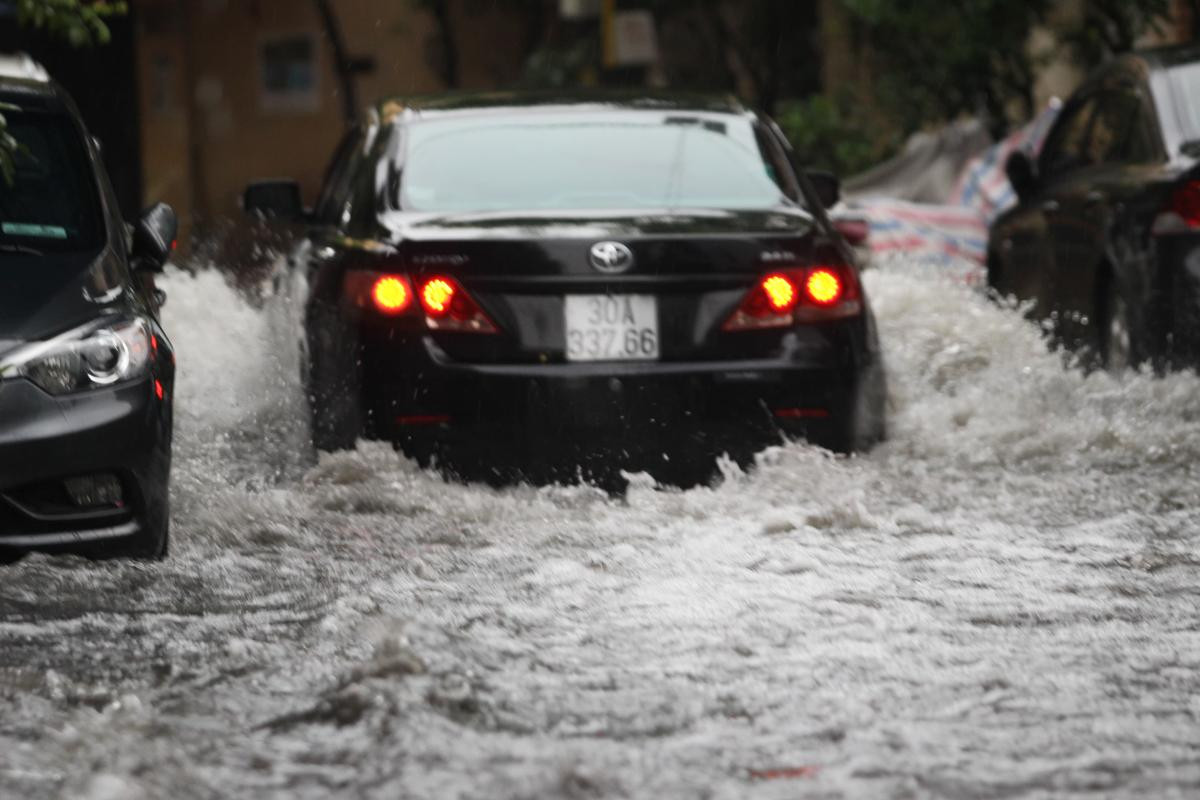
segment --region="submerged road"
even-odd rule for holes
[[[767,451],[749,474],[730,466],[712,489],[662,490],[639,478],[623,500],[589,487],[491,489],[446,483],[375,444],[310,464],[299,424],[303,412],[279,329],[287,308],[252,309],[213,273],[169,275],[166,317],[180,360],[172,559],[152,565],[32,557],[0,572],[0,798],[424,797],[428,798],[1186,797],[1200,793],[1200,384],[1196,376],[1085,376],[1046,351],[1034,325],[931,273],[895,268],[867,276],[891,373],[891,441],[865,457],[840,460],[801,444]]]

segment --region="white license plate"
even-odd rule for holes
[[[653,295],[568,295],[565,299],[566,356],[568,361],[654,360],[659,358],[659,344],[657,302]]]

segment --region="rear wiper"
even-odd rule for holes
[[[667,117],[664,121],[664,125],[675,126],[692,126],[699,127],[711,132],[723,135],[727,134],[727,128],[725,124],[716,121],[706,120],[697,117],[677,116],[672,117]]]
[[[37,256],[45,256],[44,252],[35,248],[23,245],[0,242],[0,252],[4,252]]]

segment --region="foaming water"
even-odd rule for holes
[[[639,475],[621,500],[588,486],[490,488],[446,482],[375,443],[314,461],[304,433],[296,347],[298,286],[249,304],[215,272],[169,274],[166,324],[180,353],[173,559],[160,567],[29,560],[10,572],[0,602],[0,792],[32,796],[324,796],[336,791],[414,797],[680,797],[1138,795],[1186,794],[1200,785],[1195,699],[1200,694],[1199,535],[1200,382],[1193,374],[1109,376],[1070,369],[1022,316],[921,265],[894,264],[866,276],[889,367],[890,441],[868,454],[842,459],[801,443],[769,449],[749,473],[728,462],[717,484],[686,491],[660,488]]]
[[[892,262],[888,270],[868,272],[865,282],[879,321],[889,376],[890,443],[866,460],[904,457],[974,468],[991,466],[1039,470],[1060,468],[1109,470],[1137,466],[1188,466],[1200,452],[1200,382],[1192,372],[1158,378],[1147,372],[1116,376],[1073,368],[1061,353],[1049,351],[1038,327],[1012,308],[997,305],[963,283],[957,272]],[[298,346],[302,321],[298,300],[304,287],[291,285],[268,295],[264,308],[248,302],[215,270],[191,274],[175,271],[164,282],[171,299],[166,311],[167,324],[180,352],[179,417],[184,447],[202,450],[221,440],[244,438],[254,442],[254,450],[238,454],[253,466],[294,466],[305,462],[307,413],[302,396]]]
[[[270,479],[293,478],[312,461],[307,412],[300,384],[299,338],[301,334],[300,303],[293,302],[290,285],[272,295],[259,307],[237,292],[220,272],[210,269],[194,273],[171,271],[161,282],[169,297],[163,321],[178,352],[176,402],[179,467],[183,475],[200,479],[195,491],[203,493],[205,479],[226,477],[235,480],[251,477]]]

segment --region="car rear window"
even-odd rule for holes
[[[1200,139],[1200,62],[1176,65],[1168,70],[1171,88],[1185,140],[1192,141]]]
[[[2,111],[8,123],[8,132],[17,146],[11,181],[0,172],[0,243],[42,250],[81,250],[98,248],[101,243],[101,218],[95,181],[80,132],[68,117],[55,113],[13,110],[5,107]]]
[[[527,116],[500,118],[489,115],[421,122],[412,127],[404,160],[401,207],[407,210],[438,212],[481,212],[522,210],[639,209],[680,207],[725,209],[772,208],[788,202],[748,120],[736,117],[655,113],[557,115],[532,113]]]

